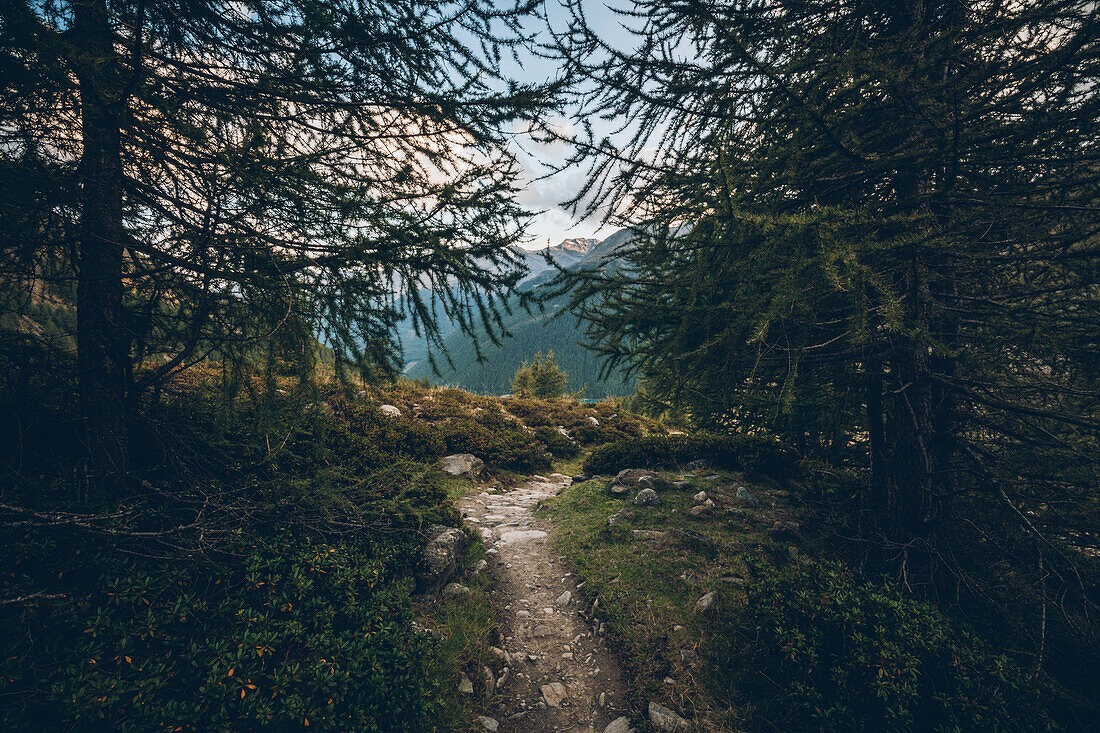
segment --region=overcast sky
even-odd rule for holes
[[[547,243],[556,244],[566,238],[585,237],[605,238],[618,228],[601,225],[598,217],[581,220],[561,206],[562,202],[574,196],[583,185],[586,178],[585,169],[572,168],[547,178],[546,163],[560,164],[567,158],[568,150],[564,144],[540,145],[520,134],[518,157],[526,172],[527,188],[519,197],[520,203],[531,211],[540,211],[528,229],[529,241],[528,248],[545,247]],[[523,67],[518,66],[509,59],[501,70],[518,80],[529,82],[543,82],[555,77],[556,69],[554,63],[527,54],[523,59]],[[585,0],[585,12],[590,22],[613,37],[621,26],[620,19],[608,6],[626,7],[630,0]],[[557,0],[545,0],[551,22],[558,28],[563,27],[565,15]],[[562,118],[553,122],[564,131],[571,130],[570,110],[561,110]],[[592,120],[597,130],[604,126]],[[621,30],[622,37],[627,36],[626,30]]]

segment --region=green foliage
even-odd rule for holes
[[[579,455],[580,449],[576,443],[553,427],[543,426],[535,430],[535,437],[544,444],[552,455],[556,458],[571,458]]]
[[[601,374],[602,361],[594,353],[577,343],[578,335],[583,332],[583,327],[574,316],[553,317],[565,304],[566,298],[546,300],[546,314],[530,314],[514,303],[512,315],[505,318],[504,323],[509,335],[502,338],[501,345],[482,344],[465,334],[455,332],[444,341],[452,364],[438,364],[438,376],[428,360],[421,360],[408,371],[411,376],[444,384],[452,384],[476,393],[498,395],[513,392],[512,381],[515,373],[534,351],[553,350],[555,361],[568,376],[567,392],[575,393],[585,389],[585,394],[593,397],[620,396],[630,394],[634,382],[619,371],[607,375]],[[545,297],[544,288],[537,288],[532,292],[535,297]],[[480,341],[485,341],[484,334],[479,334]],[[485,358],[479,361],[479,353]]]
[[[764,475],[779,479],[789,478],[797,472],[796,455],[775,438],[753,435],[724,436],[700,434],[696,435],[654,436],[613,442],[596,448],[585,461],[584,471],[594,474],[606,474],[629,468],[676,468],[698,459],[703,459],[716,468],[742,471],[750,475]]]
[[[169,730],[183,723],[200,729],[245,730],[310,727],[325,730],[396,731],[414,729],[432,730],[442,709],[425,669],[435,642],[413,629],[407,585],[395,580],[403,562],[417,554],[417,535],[406,534],[382,538],[346,537],[332,543],[282,534],[238,548],[244,556],[222,563],[187,562],[163,563],[134,556],[99,554],[90,560],[99,573],[87,596],[70,597],[46,608],[25,608],[13,621],[36,632],[4,637],[3,695],[23,694],[23,704],[3,706],[6,729],[106,727],[124,731]]]
[[[931,606],[909,599],[894,586],[862,580],[840,563],[806,561],[779,571],[757,564],[743,603],[726,606],[720,628],[711,636],[710,654],[718,693],[745,702],[744,712],[753,729],[886,732],[919,731],[1041,731],[1051,727],[1043,708],[1050,691],[1003,654],[996,653],[969,632],[956,626]]]
[[[533,397],[539,399],[555,399],[564,395],[568,379],[567,375],[557,366],[553,359],[553,352],[548,352],[544,358],[541,352],[537,352],[531,364],[525,361],[515,374],[512,383],[513,392],[523,397]]]

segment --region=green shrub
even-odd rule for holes
[[[839,563],[807,562],[780,571],[757,566],[743,605],[725,608],[709,643],[713,681],[718,694],[734,702],[738,698],[747,703],[742,710],[751,728],[773,730],[856,731],[1039,731],[1050,727],[1042,706],[1044,690],[1008,658],[995,653],[970,633],[956,627],[933,607],[910,599],[891,586],[857,579],[852,571]]]
[[[3,728],[10,730],[50,729],[173,730],[181,725],[204,730],[300,729],[385,731],[431,730],[444,705],[427,671],[435,640],[414,630],[407,584],[401,579],[400,559],[417,557],[416,534],[390,536],[381,545],[350,537],[331,544],[281,535],[268,543],[259,542],[242,557],[218,566],[193,559],[163,562],[123,555],[98,554],[91,565],[101,572],[87,596],[72,596],[48,606],[24,608],[17,627],[40,629],[36,634],[6,636],[0,695],[21,705],[3,705]]]
[[[535,437],[544,444],[552,455],[559,458],[570,458],[576,456],[580,450],[576,443],[566,436],[559,432],[556,428],[544,426],[539,428],[535,432]]]
[[[790,478],[796,472],[796,456],[774,438],[745,435],[725,436],[693,435],[672,436],[653,436],[620,440],[598,447],[585,461],[584,470],[591,474],[614,473],[626,468],[676,468],[697,459],[704,459],[717,468],[743,471],[750,475],[765,475],[780,479]]]
[[[568,377],[553,360],[553,353],[549,352],[544,358],[540,351],[535,356],[533,362],[529,363],[525,361],[515,374],[513,378],[512,387],[513,392],[524,397],[534,397],[540,399],[555,399],[560,397],[565,393]]]

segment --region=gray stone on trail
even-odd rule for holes
[[[511,670],[509,667],[505,667],[502,672],[500,676],[496,681],[495,688],[499,690],[505,686],[509,680],[511,676]]]
[[[484,464],[482,460],[471,454],[465,453],[446,456],[439,460],[439,467],[444,473],[454,476],[465,476],[476,477],[480,475],[483,469]]]
[[[650,701],[648,708],[648,716],[651,724],[659,731],[676,731],[687,730],[689,726],[688,722],[675,712],[657,703]]]
[[[559,708],[568,695],[566,687],[561,682],[554,682],[540,687],[543,700],[548,707]]]
[[[694,495],[693,500],[698,503],[704,502],[708,499],[708,495],[706,491],[701,491]]]
[[[562,593],[556,600],[556,605],[561,608],[568,606],[572,600],[572,596],[571,592],[567,590]]]
[[[400,417],[402,413],[401,413],[400,409],[393,405],[385,404],[380,406],[379,410],[383,414],[390,417]]]
[[[711,591],[699,598],[696,603],[696,609],[700,612],[705,613],[709,613],[715,608],[717,600],[717,591]]]
[[[472,594],[471,588],[456,582],[451,582],[444,587],[442,593],[445,597],[459,599],[469,598]]]
[[[472,682],[465,673],[460,673],[459,686],[458,688],[460,693],[467,694],[473,694],[474,690]]]
[[[497,731],[499,727],[499,723],[496,719],[486,716],[479,716],[479,721],[483,729],[489,731]]]
[[[606,726],[603,733],[630,733],[631,729],[629,718],[621,716]]]
[[[489,649],[490,653],[503,665],[507,666],[511,664],[510,656],[507,652],[500,648],[495,646],[490,646]]]
[[[488,568],[488,564],[486,560],[482,559],[481,558],[475,566],[474,570],[475,574],[481,573]]]
[[[456,571],[459,559],[465,548],[468,540],[467,536],[462,530],[434,524],[430,530],[429,539],[424,550],[418,574],[418,584],[422,590],[433,591],[443,585]]]
[[[640,506],[655,506],[660,503],[660,499],[656,491],[651,488],[644,488],[634,497],[633,504]]]
[[[512,530],[507,532],[502,533],[500,537],[500,543],[507,544],[521,543],[533,540],[541,539],[547,537],[547,532],[540,530]]]
[[[736,498],[747,503],[749,506],[758,506],[760,502],[749,490],[747,487],[739,485],[736,490]]]
[[[539,638],[548,636],[551,634],[551,630],[549,626],[542,624],[535,626],[532,632],[532,637]]]

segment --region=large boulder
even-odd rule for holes
[[[468,541],[467,535],[461,530],[440,525],[433,525],[430,530],[428,543],[425,547],[417,575],[418,585],[422,591],[433,592],[445,585],[457,570]]]
[[[481,475],[484,465],[482,460],[471,454],[455,454],[443,457],[439,461],[439,469],[451,476],[468,476],[473,478]]]

